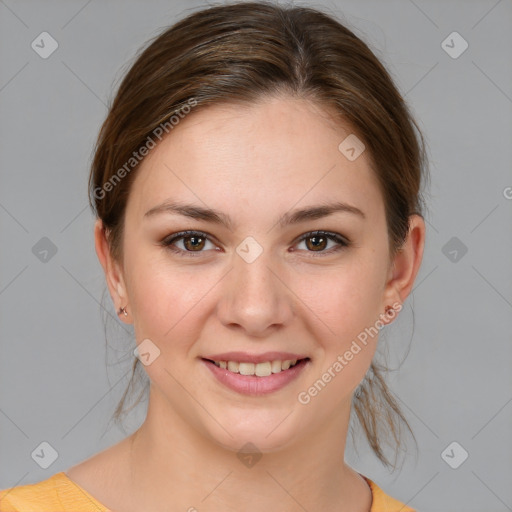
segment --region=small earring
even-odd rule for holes
[[[121,307],[123,308],[120,308],[117,314],[119,315],[124,314],[124,316],[128,316],[127,309],[126,311],[126,307]]]
[[[388,314],[390,310],[393,310],[393,307],[388,305],[385,308],[385,312],[386,316]]]

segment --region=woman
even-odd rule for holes
[[[390,465],[382,447],[386,432],[399,441],[400,422],[407,424],[373,360],[381,328],[395,319],[413,286],[423,256],[425,225],[422,215],[421,181],[426,177],[423,138],[388,73],[364,42],[334,19],[316,10],[255,2],[217,6],[192,14],[161,34],[139,56],[123,80],[99,135],[90,177],[90,203],[96,215],[95,243],[112,299],[122,322],[133,325],[137,347],[133,370],[142,365],[151,382],[146,420],[135,433],[99,454],[40,483],[7,489],[0,496],[0,510],[113,510],[117,512],[198,510],[386,512],[412,511],[344,462],[351,411],[355,413],[378,459]]]

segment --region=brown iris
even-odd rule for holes
[[[195,235],[189,235],[191,236],[184,237],[183,240],[184,245],[186,249],[195,252],[194,249],[198,249],[200,251],[204,246],[204,244],[206,240],[204,237]],[[197,241],[198,240],[200,241],[193,244],[189,244],[188,246],[188,242],[193,239]]]
[[[311,236],[305,239],[308,249],[311,248],[309,242],[309,240],[316,240],[313,243],[312,247],[314,251],[318,250],[323,250],[325,247],[325,241],[326,243],[328,237],[315,235],[316,236]],[[322,241],[319,244],[318,240]]]

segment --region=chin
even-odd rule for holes
[[[246,412],[237,412],[238,420],[226,421],[222,424],[226,431],[214,421],[210,422],[207,428],[209,438],[222,448],[238,453],[246,450],[267,453],[275,452],[285,449],[290,446],[299,434],[295,429],[295,425],[290,421],[291,417],[283,421],[289,413],[282,413],[287,409],[283,408],[279,411],[265,415],[262,411]],[[240,414],[244,414],[244,418],[240,419]]]

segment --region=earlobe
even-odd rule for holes
[[[110,248],[105,229],[100,218],[96,220],[94,229],[95,239],[95,247],[98,258],[105,274],[105,277],[114,306],[118,305],[116,308],[118,315],[123,314],[127,317],[126,306],[127,296],[121,269],[118,263],[113,259]]]

